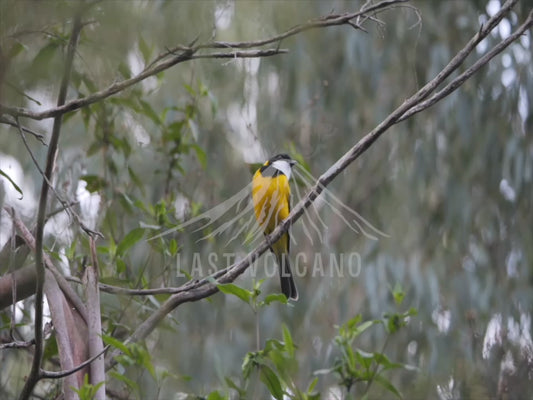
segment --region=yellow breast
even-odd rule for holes
[[[286,176],[282,174],[272,177],[263,177],[259,169],[254,176],[252,184],[252,195],[256,219],[263,228],[265,233],[269,233],[273,231],[277,225],[289,215],[290,209],[290,188],[288,180]]]

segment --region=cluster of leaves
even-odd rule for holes
[[[267,339],[263,348],[247,353],[244,357],[241,369],[242,375],[240,379],[224,377],[225,390],[214,390],[205,397],[183,394],[183,398],[194,399],[220,400],[236,398],[249,398],[264,390],[276,400],[290,399],[297,400],[316,400],[322,398],[318,387],[321,377],[331,376],[338,387],[344,388],[346,396],[359,387],[365,399],[374,381],[396,397],[402,398],[400,391],[391,381],[384,376],[386,372],[413,368],[405,364],[391,361],[384,352],[389,338],[409,323],[410,318],[416,315],[416,310],[410,308],[408,311],[384,315],[382,319],[365,321],[361,315],[357,315],[337,328],[338,334],[332,339],[337,355],[330,367],[315,371],[311,380],[304,390],[300,389],[294,379],[299,369],[298,348],[287,326],[282,325],[282,339]],[[150,353],[143,344],[126,344],[106,334],[103,338],[105,343],[120,350],[123,354],[117,358],[119,370],[110,372],[110,377],[123,384],[126,390],[142,397],[142,390],[137,381],[127,377],[127,370],[138,366],[141,371],[148,371],[150,376],[158,386],[171,375],[167,370],[154,367]],[[255,314],[277,302],[287,305],[287,298],[282,294],[270,294],[262,298],[261,293],[262,280],[255,283],[251,291],[233,284],[217,284],[219,290],[225,294],[235,296],[247,304]],[[356,346],[356,339],[364,332],[378,325],[384,326],[387,336],[380,352],[368,352]],[[96,392],[97,388],[86,383],[80,390],[80,398],[91,398],[90,394]],[[396,286],[392,296],[401,303],[401,290]],[[178,379],[190,379],[185,376]],[[82,397],[84,393],[89,397]]]
[[[84,377],[84,381],[82,386],[78,389],[73,388],[73,389],[77,394],[78,395],[80,400],[90,400],[94,399],[99,389],[104,383],[105,382],[101,382],[95,385],[90,384],[88,375],[86,374]]]
[[[383,319],[363,321],[362,315],[358,315],[339,327],[339,334],[335,337],[334,341],[341,354],[336,360],[333,367],[321,372],[328,373],[334,372],[339,378],[339,384],[349,393],[359,383],[367,383],[362,392],[366,395],[373,382],[380,384],[388,391],[400,398],[402,397],[397,388],[382,374],[387,371],[402,368],[412,368],[401,363],[393,362],[383,353],[388,340],[388,336],[381,352],[374,352],[370,353],[354,346],[355,338],[374,325],[384,325],[388,335],[394,335],[402,327],[406,325],[409,319],[417,313],[415,309],[411,309],[405,312],[385,315]]]
[[[242,379],[240,384],[226,376],[225,381],[227,388],[236,392],[238,398],[248,398],[251,393],[257,394],[258,389],[256,383],[261,382],[270,395],[277,400],[289,399],[298,400],[314,400],[322,398],[317,388],[320,376],[335,376],[337,385],[344,388],[347,396],[358,384],[366,384],[362,393],[365,398],[374,381],[399,398],[403,397],[394,384],[384,376],[385,372],[400,369],[414,369],[408,365],[391,361],[384,353],[389,338],[407,325],[411,317],[418,313],[412,308],[407,311],[385,315],[382,319],[364,321],[362,316],[358,315],[338,327],[338,334],[332,339],[338,353],[331,367],[315,371],[313,378],[305,390],[301,390],[294,381],[295,374],[298,370],[298,349],[287,326],[282,327],[282,340],[274,339],[267,339],[263,348],[257,351],[249,352],[245,355],[242,366]],[[223,293],[235,296],[250,306],[255,314],[276,301],[287,305],[287,298],[282,294],[271,294],[260,300],[262,281],[257,281],[251,291],[232,284],[219,284],[218,288]],[[359,336],[370,328],[378,325],[384,326],[387,334],[382,350],[378,352],[367,352],[357,347],[355,342]],[[205,399],[212,400],[235,398],[228,393],[224,395],[218,390],[210,393]],[[403,291],[397,284],[392,293],[398,305],[403,301]]]

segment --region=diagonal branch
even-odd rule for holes
[[[513,33],[500,42],[470,67],[442,89],[434,94],[426,100],[418,104],[401,116],[398,120],[398,123],[421,111],[432,106],[434,104],[454,91],[460,86],[481,68],[489,62],[493,58],[501,52],[533,26],[533,9],[529,14],[525,22]]]
[[[371,146],[384,133],[392,126],[414,114],[409,112],[420,104],[443,83],[446,78],[459,67],[480,41],[489,34],[519,0],[508,0],[502,6],[499,12],[489,19],[464,47],[460,50],[440,73],[414,94],[406,100],[370,132],[361,139],[320,177],[307,195],[293,209],[290,214],[256,249],[251,252],[241,261],[225,269],[218,271],[216,275],[218,283],[232,282],[240,275],[262,254],[269,248],[268,243],[276,242],[315,200],[329,183],[333,180]],[[158,310],[143,321],[128,339],[127,342],[134,342],[145,339],[166,315],[183,303],[197,301],[212,295],[218,291],[217,286],[208,279],[196,282],[188,283],[187,290],[172,295]],[[531,24],[530,17],[512,34],[516,38],[525,32]],[[484,65],[504,48],[509,45],[512,41],[504,41],[500,50],[488,53],[488,57],[482,57]],[[114,357],[121,352],[115,350],[110,356],[107,366],[109,368],[115,364]],[[460,85],[453,85],[446,95],[457,89]],[[476,68],[472,73],[476,72],[480,68]],[[408,116],[402,119],[403,114]]]

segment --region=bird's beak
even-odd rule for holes
[[[297,161],[296,160],[292,160],[292,158],[289,162],[290,166],[293,167],[296,163],[297,165]]]

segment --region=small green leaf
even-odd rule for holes
[[[274,302],[279,302],[283,304],[287,304],[288,302],[287,298],[284,294],[278,293],[273,293],[266,296],[263,302],[265,305],[269,305]]]
[[[239,398],[244,398],[246,393],[246,390],[238,386],[231,378],[227,377],[226,376],[225,381],[229,388],[234,389],[239,394]]]
[[[35,57],[32,62],[31,69],[35,71],[41,71],[48,66],[52,59],[56,54],[59,46],[57,42],[50,42],[41,48]]]
[[[240,287],[232,283],[228,283],[226,284],[217,284],[218,289],[223,293],[226,294],[230,294],[235,296],[239,298],[243,301],[249,304],[252,294],[251,292]]]
[[[131,179],[134,184],[140,189],[143,194],[144,192],[144,184],[140,178],[138,177],[130,166],[128,166],[128,172]]]
[[[196,95],[196,93],[194,89],[189,85],[188,84],[184,84],[184,86],[187,91],[191,96],[195,97]]]
[[[383,370],[403,368],[404,366],[403,364],[399,363],[392,362],[387,356],[381,353],[375,353],[374,356],[375,361],[383,367]]]
[[[223,396],[217,391],[213,391],[207,396],[207,400],[224,400],[227,398]]]
[[[374,354],[365,352],[359,349],[354,352],[355,358],[359,364],[365,368],[367,370],[369,369],[374,359]]]
[[[387,321],[386,327],[388,333],[393,334],[397,332],[401,327],[405,325],[405,321],[404,323],[402,316],[398,314],[392,314],[387,316],[386,315]]]
[[[23,196],[23,193],[19,186],[3,171],[0,168],[0,175],[4,177],[10,182],[13,187],[21,196],[18,200],[22,200]]]
[[[358,336],[373,325],[380,322],[380,321],[373,320],[371,321],[366,321],[358,326],[354,330],[354,337]]]
[[[405,292],[402,287],[400,283],[396,283],[393,289],[392,288],[392,293],[394,300],[397,305],[401,305],[403,301],[405,296]]]
[[[273,397],[278,400],[283,400],[283,391],[280,380],[273,370],[269,366],[263,365],[260,371],[260,379],[266,386]]]
[[[138,383],[126,377],[125,375],[115,371],[110,371],[109,374],[112,377],[122,382],[131,389],[138,392],[139,388]]]
[[[46,249],[46,252],[54,259],[60,262],[62,261],[61,255],[58,252],[49,250],[50,249]]]
[[[264,354],[267,354],[273,351],[278,350],[283,350],[285,346],[284,343],[283,343],[276,339],[268,339],[265,344],[265,346],[263,350]]]
[[[399,398],[401,399],[403,398],[401,394],[391,382],[381,375],[376,375],[374,378],[375,381]]]
[[[174,238],[172,239],[171,239],[169,243],[169,247],[168,249],[171,255],[171,256],[175,256],[178,250],[178,247],[177,242]]]
[[[58,354],[58,350],[57,341],[55,337],[55,333],[52,333],[51,337],[49,338],[52,340],[46,340],[44,350],[43,356],[43,360],[49,360],[53,357],[57,356]],[[7,326],[9,325],[8,323]]]
[[[285,343],[285,348],[290,357],[294,357],[294,352],[295,348],[292,337],[289,330],[285,324],[284,323],[282,327],[283,333],[283,339]]]
[[[102,339],[104,343],[110,345],[115,348],[116,348],[126,355],[131,356],[132,354],[129,348],[123,343],[119,340],[110,336],[106,335],[102,335]]]
[[[17,41],[15,41],[12,45],[7,53],[7,59],[10,59],[15,57],[22,51],[27,49],[27,47],[21,43]]]
[[[156,126],[160,126],[162,123],[159,116],[155,111],[151,105],[147,102],[143,100],[139,100],[139,104],[141,105],[141,108],[140,112],[152,120]]]
[[[195,144],[191,144],[190,146],[195,152],[199,162],[203,169],[206,169],[207,163],[207,157],[205,152],[199,145]]]
[[[254,352],[249,352],[245,355],[241,369],[242,370],[242,374],[244,379],[248,379],[250,375],[256,366],[260,365],[264,362],[263,359],[258,353]]]
[[[106,187],[107,187],[107,181],[104,179],[96,175],[84,175],[80,177],[80,180],[84,181],[87,183],[86,188],[86,190],[92,193],[100,191]]]
[[[110,252],[109,248],[106,246],[98,246],[97,248],[97,252],[101,254],[109,254]]]
[[[138,43],[139,49],[143,57],[143,59],[146,65],[148,63],[152,52],[152,50],[145,41],[142,36],[141,36]]]
[[[155,369],[151,360],[150,354],[146,348],[141,345],[135,344],[131,344],[132,348],[134,351],[134,356],[137,360],[137,364],[141,366],[151,374],[154,379],[157,379]]]
[[[117,274],[121,274],[126,272],[126,264],[122,258],[118,257],[116,259],[116,272]]]
[[[417,316],[418,314],[418,310],[416,308],[412,307],[410,309],[403,314],[405,318],[406,317]]]
[[[146,229],[140,228],[135,228],[126,235],[118,245],[116,252],[117,256],[123,256],[128,249],[130,248],[143,238]]]

